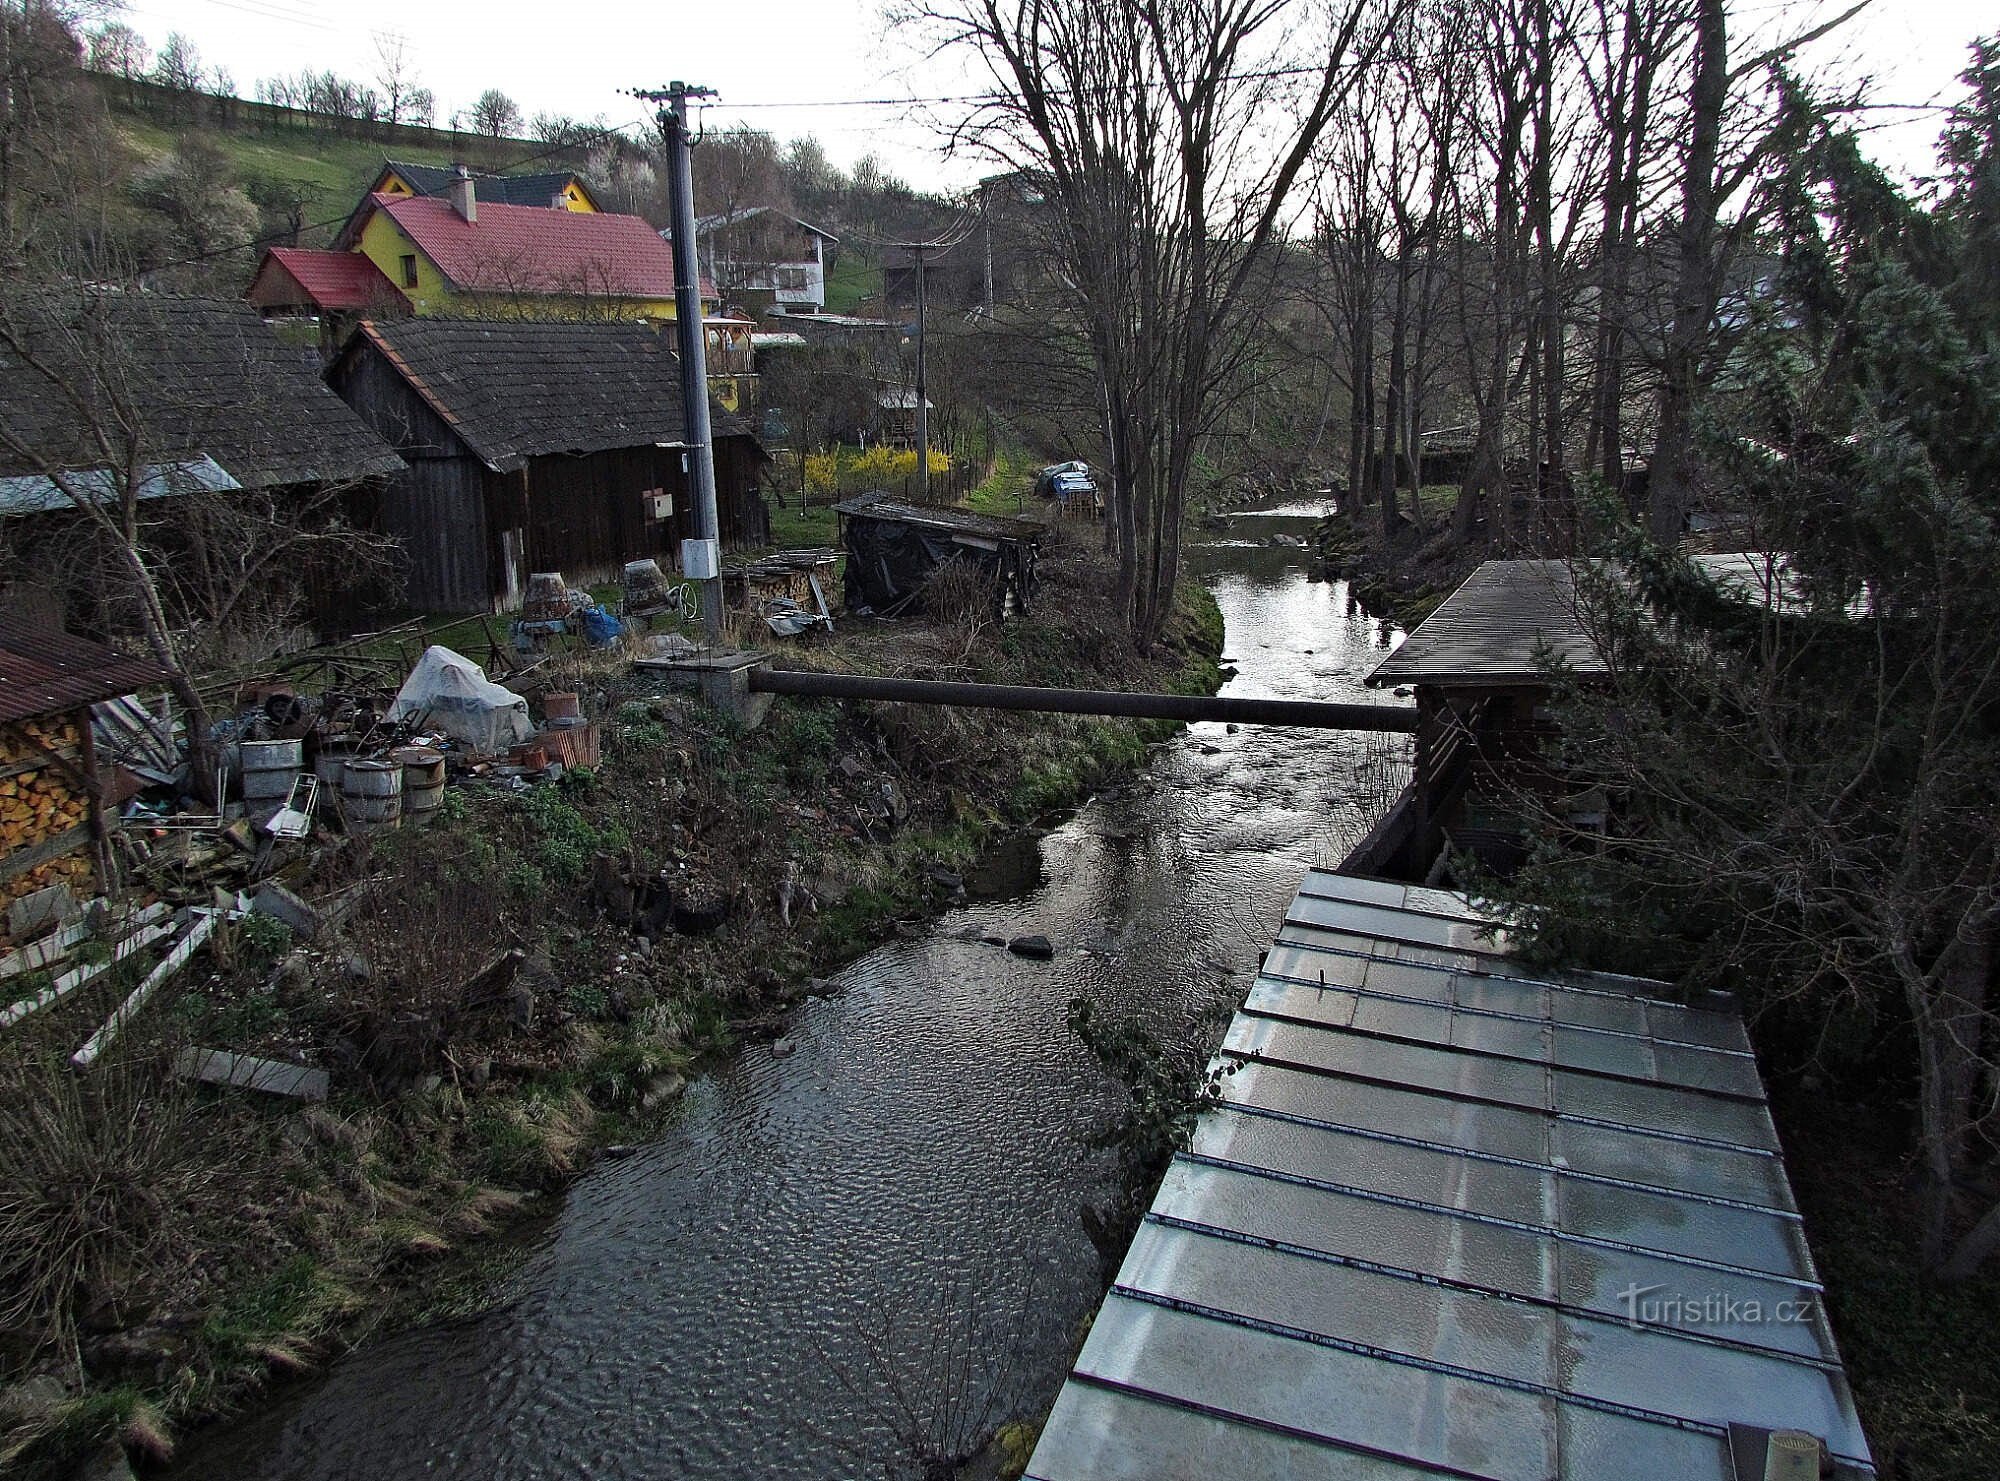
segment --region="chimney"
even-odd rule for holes
[[[477,224],[477,202],[473,178],[465,166],[461,164],[456,167],[456,175],[448,189],[448,198],[454,210],[469,224]]]

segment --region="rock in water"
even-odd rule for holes
[[[1051,960],[1055,953],[1053,945],[1046,936],[1037,934],[1016,937],[1008,942],[1008,950],[1014,954],[1028,959],[1043,961]]]

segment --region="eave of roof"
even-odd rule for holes
[[[151,659],[130,657],[98,643],[12,617],[0,616],[0,723],[66,712],[162,683],[169,677],[165,668]]]

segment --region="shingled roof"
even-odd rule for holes
[[[318,312],[408,311],[408,299],[365,255],[354,252],[275,247],[268,249],[244,298],[261,308],[308,303]]]
[[[573,171],[566,171],[518,175],[489,174],[475,171],[472,175],[478,200],[483,208],[488,202],[527,207],[549,208],[556,197],[574,183],[583,183]],[[378,182],[392,170],[420,196],[444,196],[458,176],[457,167],[388,161]]]
[[[393,321],[364,321],[343,357],[374,350],[453,429],[477,457],[497,471],[511,471],[537,455],[590,453],[615,448],[681,444],[685,439],[676,356],[659,332],[643,324],[616,322],[516,321],[417,318]],[[748,423],[711,408],[714,436],[749,435]]]
[[[22,300],[0,311],[28,354],[0,344],[0,474],[41,474],[45,467],[87,471],[107,464],[90,428],[134,423],[137,436],[112,435],[115,460],[162,465],[210,459],[245,489],[348,480],[400,471],[404,464],[320,379],[313,350],[284,343],[247,303],[125,292],[87,292]]]
[[[608,213],[578,213],[478,201],[476,221],[466,221],[448,201],[429,197],[402,197],[379,192],[369,199],[373,208],[387,215],[457,289],[473,293],[540,294],[566,297],[671,299],[675,288],[671,249],[641,217]]]

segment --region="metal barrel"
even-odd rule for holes
[[[1027,686],[900,679],[837,673],[774,670],[759,666],[748,671],[748,689],[758,693],[1171,720],[1186,722],[1215,721],[1411,734],[1417,727],[1417,709],[1393,705],[1063,689]]]
[[[410,746],[391,750],[390,759],[401,765],[403,780],[403,813],[414,821],[424,821],[441,806],[446,776],[445,761],[442,753],[430,747]]]
[[[354,746],[350,739],[322,739],[315,753],[314,769],[323,789],[330,794],[340,788],[346,766],[354,756]]]
[[[343,813],[350,831],[363,832],[397,828],[401,823],[403,798],[403,769],[401,763],[388,759],[359,759],[349,761],[343,771],[341,782],[341,803]]]
[[[240,747],[243,798],[248,805],[282,802],[289,796],[294,780],[301,769],[303,757],[302,742],[297,739],[268,741],[243,741]]]

